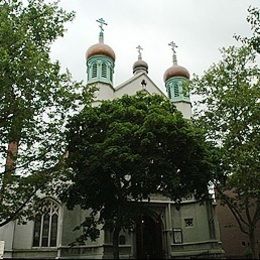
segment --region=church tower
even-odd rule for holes
[[[187,69],[177,64],[177,59],[176,52],[175,48],[177,47],[175,43],[173,42],[172,42],[168,44],[170,45],[172,49],[173,53],[173,65],[165,71],[164,76],[164,80],[167,92],[169,98],[175,105],[177,109],[181,112],[182,112],[184,118],[190,119],[192,114],[191,111],[191,106],[190,97],[188,89],[188,87],[190,75]]]
[[[96,97],[97,100],[103,100],[112,99],[114,94],[113,82],[113,78],[115,62],[115,54],[112,48],[104,43],[104,30],[103,25],[107,25],[102,17],[96,21],[100,24],[99,42],[93,45],[87,50],[86,55],[87,75],[88,85],[94,84],[98,89]]]

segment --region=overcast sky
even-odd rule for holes
[[[232,36],[236,33],[242,35],[250,35],[250,27],[246,20],[248,6],[260,6],[260,0],[61,0],[59,4],[67,10],[73,10],[77,13],[75,20],[66,26],[68,30],[64,37],[54,43],[52,49],[52,57],[59,60],[64,68],[68,68],[72,74],[74,79],[86,81],[86,74],[85,55],[87,48],[98,42],[99,27],[96,20],[102,17],[108,24],[105,28],[104,35],[105,43],[112,47],[116,55],[114,84],[118,85],[132,76],[132,65],[137,59],[137,53],[136,46],[141,45],[144,49],[142,54],[143,58],[149,65],[149,77],[164,91],[163,75],[166,69],[172,65],[172,51],[168,45],[169,41],[175,41],[178,46],[177,51],[178,64],[187,68],[191,74],[195,73],[201,75],[213,62],[217,62],[221,58],[219,48],[237,43]]]

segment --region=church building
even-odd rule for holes
[[[222,257],[224,252],[221,246],[218,222],[215,213],[215,200],[201,204],[192,196],[182,199],[181,208],[177,210],[174,202],[163,196],[154,195],[151,199],[151,206],[154,212],[153,216],[143,216],[132,231],[121,231],[119,239],[120,249],[120,259],[163,259],[218,258]],[[88,213],[76,206],[71,212],[57,198],[47,197],[45,207],[42,213],[36,213],[34,221],[29,221],[24,225],[18,225],[15,220],[0,229],[0,241],[4,241],[4,257],[15,259],[113,259],[112,234],[107,230],[102,230],[99,238],[95,242],[87,241],[85,245],[77,246],[69,246],[79,235],[79,231],[72,231],[76,226],[80,224]],[[189,83],[190,74],[187,69],[177,64],[176,47],[174,41],[169,44],[173,52],[172,66],[165,71],[164,76],[166,94],[155,84],[148,74],[148,65],[142,58],[142,48],[138,46],[138,59],[133,65],[133,76],[117,86],[113,84],[116,56],[114,50],[104,42],[104,28],[105,22],[102,18],[97,20],[100,25],[99,42],[89,47],[86,53],[87,80],[89,85],[93,84],[97,87],[96,98],[96,103],[102,100],[110,100],[121,97],[125,94],[134,95],[137,91],[144,90],[152,94],[158,94],[170,99],[186,119],[190,119],[192,115],[190,96],[185,86]]]

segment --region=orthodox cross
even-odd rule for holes
[[[172,51],[175,53],[176,53],[176,52],[175,48],[179,47],[174,43],[176,42],[171,41],[173,42],[171,42],[167,45],[171,46]]]
[[[142,59],[141,52],[143,49],[139,44],[136,48],[138,51],[138,59]]]
[[[99,19],[95,21],[99,23],[99,26],[102,32],[104,31],[103,25],[107,25],[107,24],[103,18],[99,18]]]
[[[99,24],[100,30],[101,28],[99,35],[99,42],[102,43],[104,42],[104,38],[103,33],[104,29],[103,26],[108,24],[104,22],[106,21],[102,18],[101,18],[97,20],[96,20]]]
[[[177,65],[177,61],[176,50],[175,50],[178,46],[174,43],[176,42],[171,41],[173,42],[171,42],[167,45],[171,46],[171,48],[173,52],[173,64],[176,65]]]

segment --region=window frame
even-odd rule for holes
[[[98,66],[96,62],[92,65],[92,69],[91,78],[96,78],[98,73]]]
[[[192,217],[186,217],[188,218],[184,218],[185,229],[186,228],[190,228],[194,227],[194,218]]]
[[[179,97],[180,95],[180,91],[178,82],[175,82],[173,87],[174,97]]]
[[[101,65],[101,77],[106,78],[107,78],[107,66],[105,62],[104,61]]]
[[[32,248],[56,248],[58,243],[59,222],[60,210],[60,205],[52,200],[48,200],[42,207],[40,212],[37,212],[35,215],[32,238]],[[47,245],[43,245],[44,225],[44,219],[47,213],[48,217],[48,228],[47,241]],[[36,233],[38,229],[40,231],[38,241],[36,239]],[[56,228],[55,234],[51,231],[55,226],[55,230]],[[54,227],[53,223],[54,218],[56,223]],[[39,215],[38,219],[35,218]],[[54,238],[53,239],[53,234],[54,234]],[[52,242],[55,240],[55,243]],[[38,227],[37,229],[36,231],[36,227]]]
[[[182,228],[174,228],[172,229],[173,239],[173,244],[183,244],[183,235]],[[177,238],[177,233],[179,236],[178,240]]]

